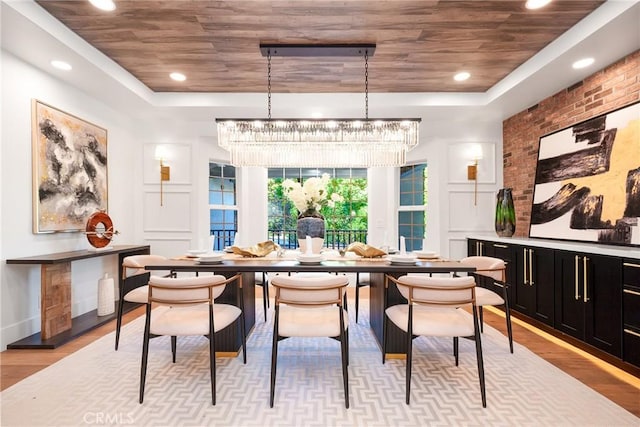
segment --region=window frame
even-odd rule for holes
[[[401,234],[399,229],[402,227],[406,227],[406,224],[401,223],[400,218],[401,212],[424,212],[423,234],[419,238],[415,236],[404,236],[407,248],[407,251],[422,249],[424,239],[427,239],[427,224],[428,186],[428,166],[427,162],[421,162],[419,163],[409,164],[397,168],[397,207],[396,212],[398,239],[399,242]],[[423,199],[423,204],[419,205],[402,205],[401,201],[402,174],[402,168],[407,167],[414,167],[417,166],[424,166],[423,185],[424,198]],[[415,195],[416,191],[410,192]],[[413,228],[413,223],[409,226]]]
[[[207,250],[222,250],[226,247],[232,244],[238,229],[239,216],[238,201],[238,175],[237,177],[238,168],[232,165],[210,160],[208,163],[209,164],[207,193],[208,199],[208,220],[209,236],[214,236],[211,219],[212,211],[216,210],[223,211],[230,211],[235,212],[234,218],[233,229],[226,228],[227,223],[224,217],[226,212],[223,213],[223,219],[221,232],[222,237],[215,236],[213,247]],[[234,198],[235,204],[227,204],[209,203],[211,199],[211,178],[220,178],[224,181],[230,179],[234,181]],[[221,176],[211,175],[211,169],[212,165],[221,167]],[[235,174],[231,177],[225,176],[224,172],[226,168],[233,168]],[[224,202],[224,190],[219,190],[222,194],[221,200]],[[219,243],[222,238],[222,244]]]

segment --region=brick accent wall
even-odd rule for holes
[[[512,187],[516,214],[516,236],[527,237],[529,232],[530,218],[539,141],[540,137],[558,130],[572,126],[585,120],[616,109],[640,100],[640,50],[625,57],[581,81],[513,116],[503,121],[503,153],[504,187]]]

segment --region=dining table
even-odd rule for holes
[[[298,251],[275,251],[265,256],[248,257],[232,253],[226,253],[214,262],[202,262],[198,257],[183,255],[145,265],[145,270],[170,270],[177,273],[213,273],[231,277],[236,274],[242,274],[242,289],[230,285],[221,296],[220,302],[240,304],[240,291],[244,300],[246,335],[250,334],[255,324],[255,272],[288,274],[325,272],[330,273],[370,273],[369,324],[379,348],[382,350],[385,308],[406,302],[394,284],[386,279],[386,274],[397,278],[406,274],[422,273],[434,274],[466,273],[476,271],[473,266],[466,265],[456,260],[450,260],[439,257],[424,259],[416,258],[412,262],[393,263],[388,256],[366,258],[336,251],[325,251],[320,262],[306,263],[297,261]],[[387,352],[390,357],[406,355],[407,344],[406,333],[389,321],[387,335]],[[224,331],[219,348],[222,352],[237,353],[241,345],[241,330],[238,326]]]

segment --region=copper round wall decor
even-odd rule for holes
[[[98,211],[90,216],[87,221],[86,228],[86,233],[85,233],[90,244],[96,248],[102,248],[108,245],[113,237],[114,234],[118,234],[114,230],[112,221],[108,214],[102,211]]]

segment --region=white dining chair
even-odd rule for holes
[[[387,321],[390,321],[407,334],[406,370],[405,374],[406,394],[405,398],[406,404],[410,404],[411,375],[413,354],[412,347],[413,339],[420,336],[453,337],[455,362],[458,367],[458,343],[459,337],[473,338],[475,342],[478,374],[482,403],[486,408],[486,397],[483,359],[475,292],[475,281],[473,277],[457,277],[449,278],[414,276],[405,275],[398,278],[386,275],[385,286],[393,282],[407,302],[389,307],[385,310],[383,349],[383,364],[386,356]],[[465,308],[470,306],[472,314],[468,313]]]
[[[172,362],[176,363],[177,336],[206,336],[209,340],[209,357],[212,404],[216,405],[216,355],[215,334],[229,326],[239,319],[242,339],[243,363],[247,361],[243,294],[242,289],[242,273],[229,278],[219,275],[177,278],[150,277],[147,301],[141,365],[139,402],[143,404],[150,339],[160,336],[171,336]],[[234,281],[240,289],[240,307],[228,304],[214,302],[223,292],[226,286]]]
[[[279,275],[272,278],[271,283],[275,290],[274,309],[274,321],[272,353],[270,397],[270,408],[274,405],[277,364],[278,342],[283,339],[293,337],[328,337],[340,340],[345,407],[349,409],[348,376],[348,316],[343,307],[343,303],[347,287],[349,283],[348,276],[323,273],[319,274],[307,274]]]

